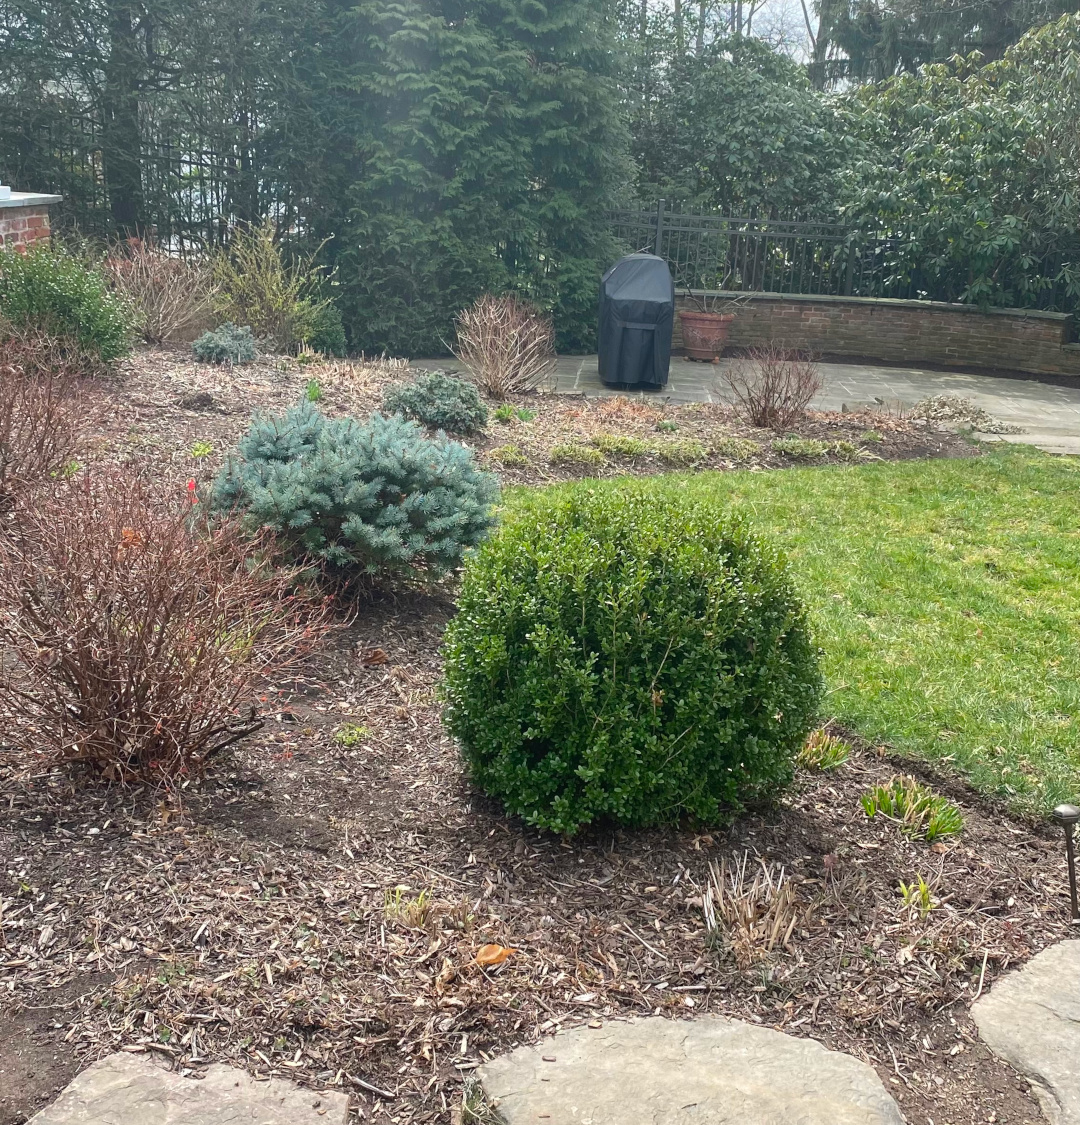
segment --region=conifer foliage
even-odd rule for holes
[[[366,579],[392,576],[410,578],[435,577],[459,565],[466,550],[482,541],[493,526],[498,487],[495,476],[477,469],[468,448],[444,437],[430,438],[412,421],[375,414],[363,425],[352,419],[329,419],[308,401],[279,417],[257,417],[214,483],[210,506],[220,512],[237,512],[251,529],[271,529],[292,560],[315,564],[340,577]]]
[[[415,355],[438,353],[452,336],[454,317],[483,294],[515,291],[553,312],[560,350],[589,347],[595,330],[595,301],[600,275],[618,253],[610,238],[607,211],[629,177],[626,134],[615,75],[616,52],[610,0],[489,0],[475,4],[451,0],[358,0],[341,20],[341,43],[351,45],[347,82],[368,100],[371,137],[349,191],[353,207],[348,224],[327,248],[337,256],[343,315],[355,348]]]

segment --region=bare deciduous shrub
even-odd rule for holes
[[[0,325],[0,506],[7,507],[19,490],[63,474],[74,458],[86,411],[85,396],[79,392],[80,376],[94,365],[70,342],[27,328],[17,329]]]
[[[745,357],[734,362],[725,370],[724,376],[733,397],[736,410],[746,420],[757,427],[784,430],[803,417],[810,402],[821,389],[823,382],[815,360],[807,353],[771,345],[752,349]]]
[[[257,225],[240,224],[233,230],[228,250],[217,254],[212,265],[216,287],[214,306],[220,316],[238,325],[250,326],[262,345],[281,352],[290,352],[310,336],[319,313],[329,304],[318,296],[321,269],[314,264],[314,256],[289,260],[277,239],[273,220]]]
[[[177,258],[141,239],[130,239],[115,247],[105,262],[105,271],[112,287],[126,297],[133,308],[137,330],[148,343],[163,343],[201,325],[212,306],[215,288],[209,269],[205,265]]]
[[[454,354],[466,366],[481,389],[496,399],[503,399],[512,393],[534,390],[555,366],[554,330],[551,318],[539,312],[535,307],[515,296],[498,297],[487,295],[459,314],[456,323],[457,347]]]
[[[4,738],[13,745],[46,750],[63,760],[88,763],[111,779],[145,778],[171,782],[200,773],[211,756],[259,727],[253,698],[262,676],[297,659],[326,628],[325,606],[288,574],[263,563],[265,544],[248,540],[233,523],[195,529],[191,500],[180,490],[168,495],[131,470],[114,468],[57,483],[16,508],[7,533],[0,542],[0,643],[7,666],[0,677],[0,703],[12,719]]]
[[[751,866],[748,853],[744,853],[741,859],[729,864],[726,858],[710,865],[710,877],[703,899],[703,911],[708,937],[730,950],[741,967],[746,967],[778,948],[788,947],[792,934],[806,913],[799,900],[794,884],[782,868],[757,860],[760,869],[755,871]]]

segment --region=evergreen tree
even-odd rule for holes
[[[614,29],[608,0],[365,0],[339,16],[349,86],[370,106],[370,118],[358,146],[359,165],[348,196],[349,216],[334,244],[346,323],[356,347],[418,354],[440,350],[451,337],[453,316],[484,292],[519,291],[554,309],[561,347],[586,347],[591,343],[597,282],[612,255],[606,211],[629,177],[614,69]]]
[[[753,213],[791,219],[801,213],[824,219],[836,211],[839,171],[849,163],[852,144],[830,103],[810,87],[804,68],[757,40],[737,37],[708,45],[701,55],[675,56],[665,69],[651,109],[637,115],[632,142],[638,169],[638,195],[648,202],[661,196],[676,203],[741,216]]]
[[[818,87],[842,83],[879,81],[899,73],[914,73],[923,65],[978,51],[985,61],[997,60],[1030,29],[1057,19],[1061,14],[1080,12],[1080,0],[973,0],[964,4],[951,0],[818,0],[818,25],[810,71]]]

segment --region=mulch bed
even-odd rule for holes
[[[0,1050],[0,1125],[20,1123],[83,1066],[112,1049],[151,1053],[192,1074],[214,1059],[351,1093],[357,1121],[451,1122],[469,1076],[484,1058],[565,1027],[653,1014],[679,1018],[718,1012],[815,1038],[871,1062],[914,1125],[1042,1121],[1025,1083],[981,1047],[967,1005],[1003,971],[1069,933],[1061,842],[985,803],[954,781],[939,780],[962,804],[964,834],[929,846],[862,812],[858,796],[903,768],[885,749],[859,745],[849,764],[829,774],[804,774],[780,802],[710,832],[688,826],[639,833],[601,827],[569,842],[532,830],[471,789],[439,718],[440,638],[453,609],[451,591],[385,596],[365,605],[304,673],[267,691],[268,726],[218,763],[208,778],[174,793],[110,788],[0,752],[0,991],[0,1042],[21,1044],[15,1064]],[[312,373],[293,367],[217,372],[154,352],[112,389],[99,455],[148,450],[183,476],[202,466],[186,452],[197,439],[226,450],[256,406],[278,409],[295,400]],[[796,883],[801,915],[788,946],[754,958],[709,940],[701,907],[711,862],[780,864]],[[898,888],[922,875],[939,903],[923,918],[903,904]],[[343,409],[347,375],[319,374],[329,405]],[[481,968],[475,953],[490,942],[516,950],[497,967]],[[550,407],[583,426],[594,405],[560,401]],[[177,405],[181,395],[210,393],[210,408]],[[352,386],[350,401],[377,400],[377,388]],[[333,736],[349,723],[364,727],[347,745]],[[808,426],[852,425],[842,417],[811,420]],[[922,433],[952,454],[949,435]],[[700,425],[729,424],[703,411]]]
[[[528,421],[491,419],[484,433],[456,437],[475,449],[481,463],[510,484],[540,484],[578,478],[646,475],[677,470],[790,468],[874,460],[978,456],[978,448],[947,428],[885,408],[847,413],[813,413],[784,433],[825,442],[831,449],[823,455],[810,458],[775,452],[771,445],[778,435],[743,424],[730,407],[716,404],[675,405],[624,397],[588,399],[582,396],[534,394],[514,396],[511,404],[536,414]],[[93,444],[95,456],[116,459],[135,457],[151,461],[180,478],[210,481],[226,453],[244,433],[254,412],[280,414],[301,400],[311,379],[320,384],[319,408],[332,415],[350,414],[362,418],[379,408],[385,384],[407,377],[407,372],[377,363],[303,364],[283,358],[229,369],[197,364],[183,348],[147,349],[123,365],[117,378],[104,384]],[[660,450],[636,456],[608,454],[601,465],[552,464],[551,449],[564,445],[589,446],[596,438],[614,434],[641,439]],[[706,452],[688,462],[672,458],[686,442],[699,442]],[[212,447],[212,453],[192,457],[197,442]]]

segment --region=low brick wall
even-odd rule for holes
[[[59,201],[61,197],[34,193],[14,192],[8,197],[0,199],[0,249],[11,249],[15,247],[27,247],[40,239],[50,238],[49,208],[52,203]]]
[[[1072,344],[1073,316],[1034,310],[997,309],[981,310],[973,306],[908,300],[769,294],[751,294],[746,304],[739,308],[728,337],[728,347],[734,350],[771,343],[807,350],[832,358],[850,357],[895,363],[1080,376],[1080,345]],[[681,330],[676,317],[674,347],[682,347]],[[692,300],[679,296],[676,307],[695,308]],[[720,293],[709,295],[728,299],[739,294]]]

